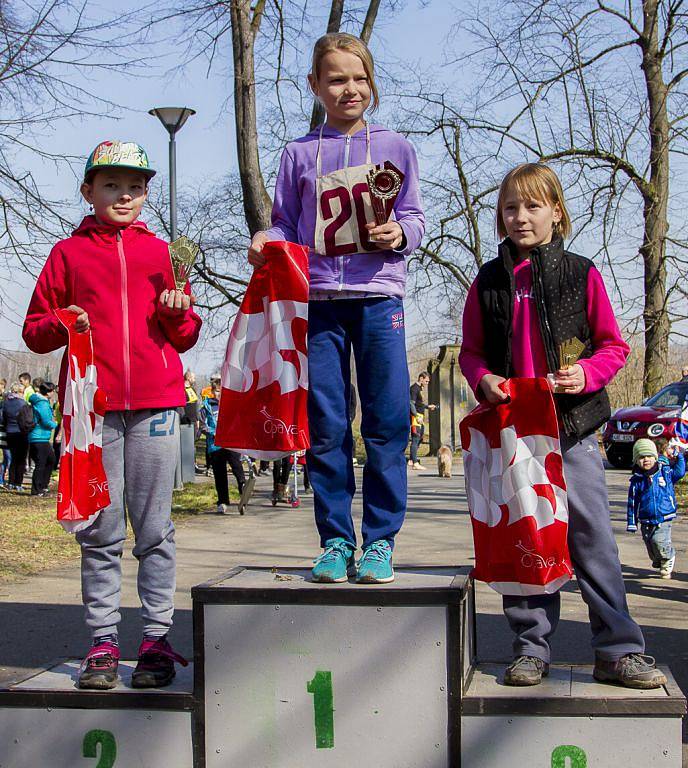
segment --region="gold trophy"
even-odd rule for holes
[[[381,225],[388,222],[396,199],[400,191],[405,176],[391,161],[387,161],[382,165],[377,165],[368,172],[366,179],[369,191],[376,224]]]
[[[200,249],[198,245],[185,236],[182,236],[169,244],[169,251],[176,290],[183,291],[185,287],[190,275],[197,256]]]
[[[565,370],[571,367],[577,362],[586,346],[575,336],[560,343],[559,348],[559,368]],[[562,390],[554,384],[555,375],[551,373],[547,376],[554,393],[562,393]]]
[[[560,369],[567,369],[573,366],[579,360],[580,356],[585,349],[585,345],[575,336],[562,342],[559,346],[559,361]]]

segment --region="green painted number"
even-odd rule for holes
[[[562,745],[553,750],[551,758],[551,768],[587,768],[587,759],[586,754],[580,747],[569,745]]]
[[[307,683],[307,691],[314,695],[314,713],[316,744],[316,749],[329,749],[334,747],[334,718],[332,673],[328,671],[317,671],[313,679]]]
[[[83,742],[83,756],[91,758],[97,757],[97,746],[100,745],[100,758],[95,768],[113,768],[116,759],[117,751],[115,738],[111,732],[104,730],[95,729],[88,732],[85,736]]]

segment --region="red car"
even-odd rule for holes
[[[615,467],[628,468],[632,467],[632,451],[634,442],[641,438],[673,437],[676,423],[688,394],[688,381],[682,381],[668,385],[646,400],[639,406],[618,409],[604,427],[603,442],[608,461]]]

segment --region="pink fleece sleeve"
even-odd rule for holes
[[[484,375],[491,373],[487,365],[484,350],[484,331],[481,312],[477,290],[477,281],[474,281],[469,290],[464,307],[462,325],[462,344],[459,359],[460,368],[469,385],[477,397],[480,397],[479,384]]]
[[[607,385],[625,364],[630,348],[622,336],[600,272],[594,266],[588,272],[587,293],[587,317],[591,332],[593,351],[592,357],[579,361],[585,373],[586,382],[583,393],[595,392]]]

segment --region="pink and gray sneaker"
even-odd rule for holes
[[[170,684],[175,676],[175,662],[188,666],[188,661],[173,650],[166,635],[160,638],[144,638],[139,649],[137,666],[132,674],[132,686],[136,688],[149,688],[162,687]]]
[[[118,677],[117,673],[120,656],[120,650],[117,644],[108,640],[104,640],[93,645],[84,659],[79,670],[78,687],[82,689],[111,689],[116,686]]]

